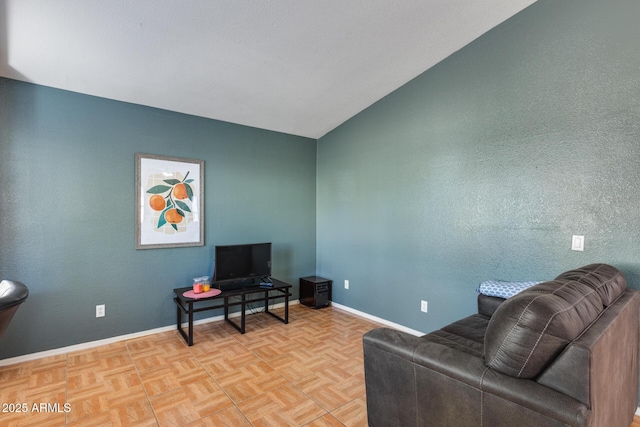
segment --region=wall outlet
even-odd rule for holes
[[[344,283],[344,287],[345,289],[349,289],[349,280],[346,280],[345,278]]]
[[[105,305],[103,304],[99,305],[96,305],[96,318],[103,317],[105,317]]]
[[[424,300],[422,300],[421,303],[421,311],[427,313],[428,311],[428,302]]]

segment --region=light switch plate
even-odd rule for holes
[[[572,244],[571,249],[575,251],[584,251],[584,236],[582,235],[573,235],[572,238]]]

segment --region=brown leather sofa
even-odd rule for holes
[[[372,330],[363,337],[368,426],[468,426],[479,427],[574,426],[629,427],[638,404],[638,368],[640,309],[640,292],[627,288],[623,275],[614,267],[604,264],[593,264],[560,274],[555,280],[536,285],[506,300],[482,295],[478,296],[478,313],[421,337],[386,328]]]

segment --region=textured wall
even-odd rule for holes
[[[332,295],[335,301],[426,333],[474,311],[477,284],[485,279],[534,280],[550,279],[563,271],[593,262],[609,262],[624,271],[631,286],[640,289],[640,28],[636,22],[640,12],[639,1],[541,0],[323,137],[318,144],[318,273],[333,278],[337,285]],[[586,235],[585,252],[570,251],[571,234]],[[429,314],[420,313],[420,299],[429,300]],[[350,279],[350,290],[343,289],[342,280]]]
[[[0,359],[175,324],[175,307],[172,301],[172,288],[191,285],[191,278],[211,274],[213,245],[273,241],[273,275],[297,285],[297,278],[315,272],[315,221],[316,141],[52,89],[0,78],[0,278],[18,279],[30,287],[30,297],[18,311],[0,346]],[[205,160],[205,247],[146,250],[134,250],[134,155],[136,151]],[[106,304],[106,318],[95,319],[96,304]]]

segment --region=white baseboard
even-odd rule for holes
[[[79,351],[110,344],[125,340],[132,339],[152,334],[154,334],[176,329],[175,325],[163,327],[114,337],[68,346],[30,354],[0,360],[0,366],[6,366],[29,361],[65,354],[69,352]]]
[[[6,366],[29,361],[65,354],[71,352],[85,350],[126,340],[133,339],[153,334],[176,330],[176,325],[172,325],[113,337],[79,344],[10,358],[0,360],[0,366]],[[336,308],[396,329],[401,330],[413,335],[418,336],[424,335],[423,333],[386,320],[352,308],[333,302],[330,304]],[[220,315],[194,321],[194,325],[204,324],[211,322],[220,321],[224,319],[224,315]],[[230,317],[236,317],[240,316],[240,312],[230,313]],[[290,305],[299,304],[299,300],[290,301]],[[277,308],[285,306],[283,302],[273,306]],[[188,326],[184,322],[183,327]]]
[[[359,316],[382,324],[402,331],[416,336],[420,336],[424,335],[424,333],[389,321],[369,314],[364,312],[359,311],[347,306],[332,302],[331,305],[336,308],[346,311]]]
[[[176,325],[171,325],[162,327],[114,337],[79,344],[15,357],[0,360],[0,367],[64,354],[71,352],[89,349],[122,341],[159,333],[176,330]],[[220,315],[194,321],[194,325],[202,324],[224,320],[224,315]],[[239,317],[241,312],[234,312],[229,314],[229,317]],[[273,308],[283,307],[285,303],[278,303],[273,306]],[[298,304],[298,300],[288,302],[290,306]],[[188,323],[183,323],[182,326],[187,327]],[[249,310],[249,314],[256,312]]]

